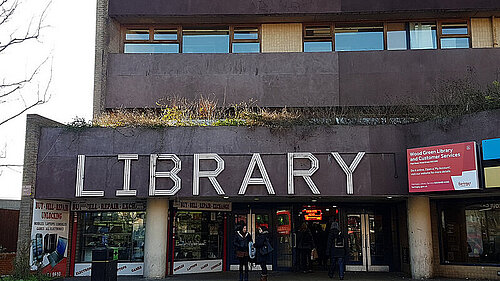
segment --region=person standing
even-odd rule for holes
[[[235,237],[233,243],[234,249],[235,247],[235,252],[236,256],[239,261],[239,281],[248,281],[248,273],[249,251],[249,244],[252,239],[251,234],[247,232],[247,225],[241,225],[239,230],[236,231]]]
[[[298,254],[299,268],[305,273],[312,272],[311,256],[311,252],[313,248],[315,248],[313,237],[311,232],[308,227],[306,223],[304,222],[299,229],[297,236],[297,248]]]
[[[267,261],[273,248],[269,249],[270,241],[269,232],[266,226],[260,226],[258,229],[259,232],[256,238],[255,246],[256,250],[256,261],[260,266],[262,271],[260,281],[267,281],[268,272],[267,269]]]
[[[331,262],[328,274],[330,278],[334,278],[333,277],[335,270],[335,268],[338,264],[339,270],[339,276],[340,280],[344,280],[345,267],[344,269],[345,258],[348,252],[347,249],[347,242],[345,237],[340,230],[338,222],[333,222],[330,229],[328,236],[327,249],[327,254],[330,256]]]

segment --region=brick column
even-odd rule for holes
[[[29,247],[31,243],[31,238],[33,203],[35,192],[36,177],[39,141],[42,127],[57,127],[62,126],[62,124],[38,115],[27,114],[25,142],[24,161],[22,184],[24,186],[31,186],[31,195],[26,195],[22,194],[20,207],[17,250],[17,254],[26,254],[26,247]],[[26,265],[27,269],[30,265]],[[29,249],[27,253],[29,255]]]

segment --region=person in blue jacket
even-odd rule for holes
[[[339,272],[339,276],[340,280],[344,280],[345,264],[345,258],[348,252],[347,246],[347,242],[345,237],[340,230],[338,222],[333,222],[330,228],[328,237],[327,246],[327,253],[330,257],[331,261],[330,268],[328,272],[329,277],[332,278],[335,270],[336,265],[338,264]]]

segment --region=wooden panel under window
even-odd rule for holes
[[[491,18],[472,18],[471,21],[472,45],[473,48],[489,48],[493,47],[493,34]]]
[[[262,52],[302,52],[303,48],[302,43],[302,24],[298,23],[299,24],[262,24]]]
[[[493,18],[493,23],[494,21],[493,28],[493,46],[496,47],[500,47],[500,18],[495,18],[497,17]]]

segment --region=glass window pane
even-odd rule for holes
[[[127,30],[126,36],[126,40],[149,40],[149,30],[145,29],[140,29],[142,30],[136,29],[138,30]]]
[[[469,38],[441,38],[441,47],[442,49],[457,48],[469,48]]]
[[[219,28],[188,28],[183,31],[183,53],[229,53],[229,29],[227,28],[217,29]]]
[[[410,26],[410,45],[411,49],[437,49],[436,28],[436,23],[422,23],[418,22],[416,23],[410,23],[409,28]]]
[[[373,26],[373,25],[366,26],[352,25],[339,25],[335,27],[335,51],[355,51],[378,50],[383,50],[384,48],[383,29],[382,25]]]
[[[258,28],[254,27],[235,27],[234,30],[234,39],[238,40],[239,39],[258,39]]]
[[[320,38],[331,39],[331,31],[330,26],[307,26],[305,29],[305,37],[308,38]]]
[[[179,44],[125,44],[124,53],[179,53]]]
[[[407,49],[407,36],[406,27],[405,23],[388,23],[387,26],[387,49],[390,50],[403,50]]]
[[[154,33],[154,40],[177,40],[177,31],[176,29],[172,29],[170,30],[155,30]]]
[[[445,35],[467,35],[468,33],[468,26],[466,22],[461,22],[463,23],[443,23],[442,26],[442,34]]]
[[[260,43],[233,43],[232,50],[233,53],[259,53],[260,51]]]
[[[318,42],[304,42],[304,52],[331,52],[332,50],[332,42],[324,41],[320,41]]]

